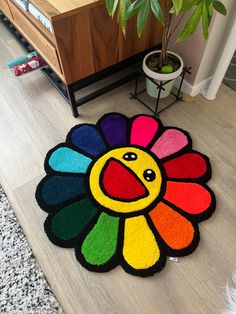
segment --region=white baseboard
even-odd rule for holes
[[[205,90],[207,89],[211,81],[212,77],[209,77],[209,78],[194,85],[189,84],[185,79],[183,82],[182,88],[182,92],[183,92],[193,97],[201,93],[204,95]],[[178,89],[180,81],[180,77],[179,76],[176,80],[175,85]]]

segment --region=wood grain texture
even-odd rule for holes
[[[65,79],[68,84],[78,80],[94,73],[95,72],[93,56],[93,50],[91,38],[89,15],[89,11],[84,11],[77,14],[61,20],[56,21],[53,23],[57,45]]]
[[[48,17],[52,20],[56,20],[70,16],[89,8],[90,8],[99,4],[104,3],[104,1],[102,0],[69,0],[65,1],[57,0],[32,0],[32,3],[38,8]]]
[[[90,30],[92,42],[92,47],[94,63],[94,67],[95,71],[98,71],[116,63],[119,61],[119,43],[118,39],[119,33],[119,26],[117,23],[116,18],[112,19],[108,14],[106,9],[104,5],[99,5],[89,10]]]
[[[12,15],[9,7],[8,2],[7,0],[0,0],[0,10],[1,10],[5,13],[7,17],[12,18]]]
[[[8,182],[12,190],[23,185],[43,173],[43,168],[41,164],[43,157],[39,152],[37,148],[12,109],[8,107],[7,93],[2,91],[3,87],[5,90],[9,80],[9,72],[4,71],[0,77],[0,84],[1,88],[0,97],[1,108],[0,113],[0,141],[1,145],[0,150],[0,163],[2,172],[9,177]],[[14,92],[10,91],[12,103],[16,106],[19,100],[18,95],[18,91]]]
[[[210,157],[213,170],[213,177],[209,184],[215,192],[217,200],[217,210],[210,219],[200,224],[201,239],[198,249],[188,257],[180,258],[179,263],[168,262],[164,270],[153,277],[144,279],[132,276],[126,273],[119,267],[108,273],[103,274],[91,273],[79,265],[74,256],[73,250],[56,247],[48,240],[43,230],[43,224],[46,214],[37,206],[34,196],[36,186],[45,173],[42,168],[44,156],[50,148],[63,141],[70,128],[79,123],[95,123],[105,112],[118,111],[129,116],[140,113],[150,113],[137,102],[129,99],[129,93],[134,84],[128,84],[81,107],[79,119],[72,118],[68,105],[40,72],[36,72],[17,78],[11,76],[5,66],[6,62],[23,52],[1,24],[0,27],[0,66],[1,70],[0,85],[0,139],[1,143],[0,166],[0,182],[4,187],[36,257],[66,314],[82,313],[87,314],[136,313],[167,314],[216,314],[225,308],[223,287],[235,269],[236,253],[236,199],[235,195],[236,175],[236,144],[235,140],[236,128],[235,92],[222,85],[216,100],[208,101],[199,96],[191,103],[182,102],[177,104],[160,115],[164,124],[186,129],[192,136],[194,149],[200,150]]]
[[[162,31],[161,27],[154,18],[150,16],[149,22],[140,40],[137,35],[136,24],[136,20],[132,19],[128,25],[126,39],[123,35],[117,22],[116,18],[112,19],[108,14],[104,4],[98,4],[94,7],[80,12],[76,14],[59,20],[53,21],[54,30],[61,63],[66,82],[69,84],[109,67],[134,55],[142,52],[161,42]]]
[[[121,60],[129,57],[136,54],[140,51],[144,51],[149,46],[150,32],[150,24],[151,20],[150,18],[145,29],[141,37],[139,38],[138,39],[137,30],[137,21],[136,17],[135,17],[128,21],[126,34],[125,37],[120,29],[119,32],[119,47],[120,45],[119,54],[119,59]]]

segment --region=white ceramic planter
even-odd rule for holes
[[[178,58],[180,62],[180,66],[178,70],[174,72],[166,74],[160,73],[155,72],[149,69],[146,64],[146,61],[149,56],[156,53],[160,53],[162,51],[158,50],[156,50],[151,52],[146,55],[143,61],[143,70],[145,74],[153,79],[159,83],[160,81],[164,81],[173,80],[164,86],[165,90],[162,90],[161,93],[160,98],[164,98],[168,96],[169,96],[174,85],[175,81],[176,78],[179,77],[182,72],[184,64],[182,58],[177,54],[173,52],[169,51],[168,52],[169,55],[172,55]],[[146,90],[148,94],[152,97],[157,98],[158,91],[157,87],[153,82],[148,79],[146,79]]]

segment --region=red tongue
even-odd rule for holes
[[[110,197],[121,201],[130,200],[136,200],[141,198],[147,195],[147,191],[143,184],[139,180],[139,179],[135,177],[134,173],[126,168],[123,164],[111,158],[107,163],[101,179],[102,179],[102,184],[106,194]]]

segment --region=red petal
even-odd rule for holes
[[[163,198],[175,205],[179,208],[188,213],[193,214],[199,214],[203,212],[209,208],[211,204],[212,198],[210,192],[203,187],[199,184],[195,183],[191,183],[175,182],[167,181],[166,192]]]
[[[167,176],[167,177],[172,178],[184,179],[189,178],[189,179],[194,178],[199,178],[203,176],[206,172],[207,170],[207,165],[206,160],[202,155],[192,152],[194,153],[187,153],[185,154],[170,160],[164,163],[163,165],[165,169]]]

